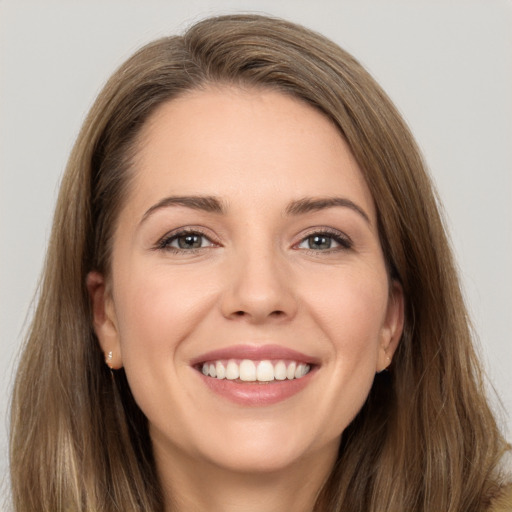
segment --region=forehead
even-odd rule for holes
[[[332,121],[305,102],[276,91],[221,86],[209,89],[189,92],[160,106],[143,127],[139,139],[131,199],[147,203],[163,194],[204,194],[227,197],[228,201],[239,199],[244,203],[248,196],[257,197],[260,204],[269,204],[305,196],[353,195],[374,216],[373,200],[360,170],[347,144]]]

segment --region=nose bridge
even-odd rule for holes
[[[268,236],[260,236],[244,243],[235,250],[227,272],[227,278],[225,294],[223,304],[223,312],[225,316],[234,317],[243,317],[253,322],[263,322],[271,318],[290,318],[294,316],[297,306],[293,292],[289,269],[286,259],[277,245]]]

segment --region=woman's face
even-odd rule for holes
[[[111,351],[113,367],[124,366],[134,398],[148,419],[157,460],[197,461],[236,471],[270,471],[288,468],[299,462],[332,465],[342,432],[364,404],[376,372],[388,366],[402,329],[402,300],[400,287],[389,282],[379,241],[375,209],[370,192],[350,151],[331,121],[308,105],[277,92],[222,87],[189,93],[160,107],[143,129],[128,197],[118,219],[113,242],[111,282],[106,286],[100,274],[89,275],[89,288],[94,301],[96,331],[105,354]]]

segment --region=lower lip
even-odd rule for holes
[[[207,377],[198,372],[206,386],[215,393],[237,404],[248,406],[263,406],[275,404],[285,400],[293,396],[298,393],[310,383],[314,373],[316,373],[315,367],[306,375],[298,379],[266,382],[243,382]]]

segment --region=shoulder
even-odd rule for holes
[[[506,486],[502,488],[498,495],[493,499],[489,507],[486,512],[512,512],[512,484]]]

